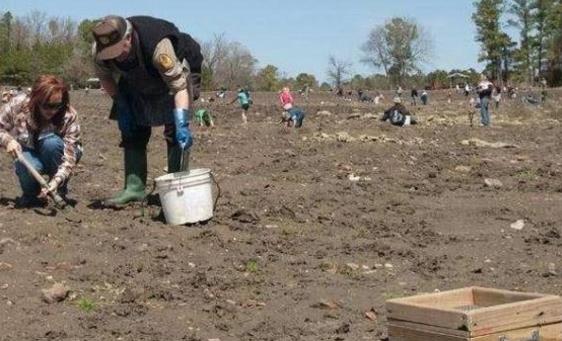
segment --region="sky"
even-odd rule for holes
[[[11,11],[14,16],[24,16],[34,10],[45,12],[49,16],[69,17],[78,22],[84,19],[94,19],[110,14],[126,16],[137,15],[149,15],[172,21],[183,31],[202,41],[211,39],[214,34],[224,33],[229,41],[237,41],[247,46],[259,62],[259,68],[269,64],[276,65],[285,76],[294,76],[302,72],[312,73],[320,80],[325,81],[329,55],[352,63],[352,73],[367,75],[379,72],[360,62],[363,54],[360,48],[373,28],[394,16],[403,16],[412,18],[427,29],[433,41],[433,53],[429,63],[422,69],[429,71],[437,68],[448,70],[455,68],[465,69],[471,67],[479,70],[483,67],[478,62],[479,45],[475,42],[475,27],[471,20],[473,9],[473,0],[242,0],[238,1],[228,0],[130,0],[126,1],[106,0],[0,0],[0,12]]]

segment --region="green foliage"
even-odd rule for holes
[[[318,87],[318,83],[314,75],[306,73],[300,73],[296,78],[295,82],[296,84],[295,85],[297,89],[303,89],[306,85],[310,88],[316,88]]]
[[[259,269],[258,266],[258,264],[256,260],[252,259],[253,260],[249,260],[246,265],[246,271],[252,273],[257,273]]]
[[[268,65],[259,71],[256,77],[256,82],[257,90],[266,91],[275,91],[279,90],[279,79],[278,68],[272,65]]]
[[[95,307],[95,304],[93,300],[84,297],[79,300],[78,299],[77,305],[79,309],[87,313],[91,312]]]
[[[477,32],[476,41],[480,42],[481,46],[481,53],[478,61],[488,61],[488,67],[492,70],[492,78],[499,79],[503,79],[502,74],[502,63],[505,59],[511,57],[506,54],[511,43],[509,36],[502,30],[502,16],[505,4],[505,0],[479,0],[474,2],[476,11],[473,13],[472,18],[477,28]]]
[[[66,80],[72,83],[78,84],[93,75],[91,55],[91,46],[93,38],[90,32],[93,22],[89,20],[82,21],[78,27],[69,19],[49,18],[42,12],[35,11],[22,18],[12,16],[11,12],[0,13],[0,82],[15,85],[29,84],[41,74],[54,74],[62,76]]]
[[[378,69],[383,68],[386,75],[390,77],[392,82],[396,84],[401,84],[409,74],[419,73],[421,64],[425,63],[432,53],[432,42],[426,33],[424,28],[413,20],[408,18],[398,17],[393,17],[384,24],[376,27],[371,31],[368,39],[362,48],[366,56],[362,61],[373,66]]]

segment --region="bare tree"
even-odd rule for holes
[[[31,33],[29,28],[21,19],[17,18],[14,21],[11,32],[11,44],[16,50],[20,50],[31,46]]]
[[[361,48],[365,54],[365,57],[361,61],[372,66],[376,69],[382,68],[387,76],[391,62],[391,57],[388,49],[386,44],[385,31],[384,27],[379,26],[371,31],[368,38],[367,42],[365,42]]]
[[[333,55],[329,57],[328,73],[327,73],[330,80],[332,81],[336,88],[340,88],[346,77],[350,74],[351,70],[351,66],[352,64],[348,61],[337,59]]]
[[[224,33],[214,35],[212,39],[201,43],[201,49],[204,59],[203,69],[204,79],[211,88],[225,87],[231,88],[250,84],[252,78],[255,72],[257,61],[252,55],[248,48],[238,42],[234,42],[228,41]]]
[[[391,19],[384,24],[376,27],[372,30],[367,41],[362,47],[365,56],[362,61],[371,65],[377,69],[383,68],[387,76],[392,76],[396,82],[401,82],[406,75],[420,71],[421,64],[427,62],[432,53],[432,41],[429,35],[424,28],[412,19],[396,17]]]
[[[42,12],[36,10],[27,15],[23,18],[24,24],[30,29],[31,33],[32,44],[36,44],[42,42],[46,33],[47,15],[43,12]]]
[[[77,35],[77,24],[68,17],[64,18],[52,17],[54,18],[50,18],[47,24],[47,30],[45,40],[48,42],[64,43],[68,43],[73,42]]]
[[[220,34],[215,34],[211,40],[203,42],[201,45],[201,52],[204,58],[203,66],[206,67],[212,79],[216,71],[217,66],[222,62],[223,62],[227,54],[227,50],[228,42],[225,37],[225,32]]]
[[[217,69],[216,77],[219,82],[230,88],[247,85],[251,83],[252,78],[255,72],[257,61],[252,55],[248,48],[237,42],[233,42],[228,44],[225,60],[221,63]]]

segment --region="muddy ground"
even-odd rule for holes
[[[74,92],[71,99],[79,111],[84,133],[85,155],[71,183],[71,196],[78,201],[75,208],[63,213],[48,209],[15,209],[13,201],[20,193],[8,156],[1,154],[0,158],[0,340],[282,340],[380,340],[386,338],[384,303],[387,299],[474,285],[562,295],[562,160],[560,91],[551,93],[549,105],[533,108],[514,100],[493,113],[492,128],[469,127],[465,97],[455,95],[450,105],[443,94],[432,94],[430,106],[414,109],[421,125],[399,129],[375,119],[384,107],[339,100],[327,94],[314,94],[308,99],[296,98],[308,114],[302,130],[287,133],[280,127],[275,94],[257,94],[247,127],[241,126],[236,105],[216,102],[209,104],[218,124],[214,130],[194,128],[196,143],[192,152],[192,168],[212,168],[223,190],[214,219],[206,224],[187,227],[168,226],[160,220],[157,200],[116,211],[102,208],[98,201],[122,187],[122,159],[116,124],[106,119],[110,102],[103,94]],[[165,174],[165,143],[160,129],[155,128],[149,149],[149,178]],[[63,302],[46,304],[40,292],[56,283],[64,283],[71,291]],[[507,147],[481,146],[471,139],[506,143]],[[520,231],[509,227],[519,219],[525,222]],[[486,186],[487,178],[501,181],[501,186]]]

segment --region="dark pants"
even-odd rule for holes
[[[151,136],[152,127],[142,126],[135,126],[130,132],[126,134],[121,131],[121,141],[120,146],[124,148],[141,149],[146,149]],[[166,124],[164,127],[164,136],[168,146],[172,147],[178,144],[175,139],[175,124]]]

